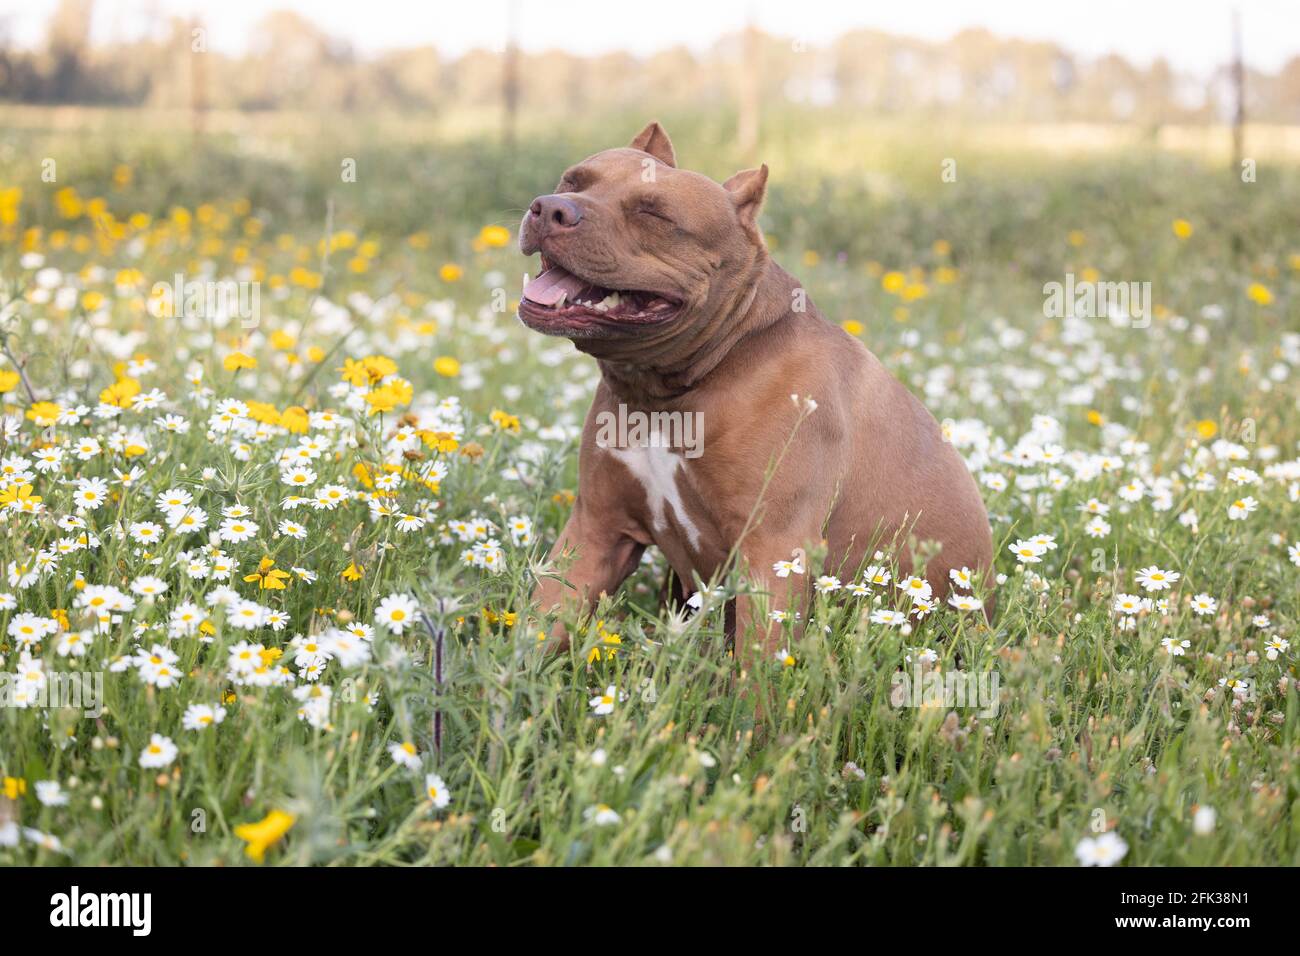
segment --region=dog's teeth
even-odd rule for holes
[[[604,312],[609,310],[618,308],[620,304],[620,296],[618,292],[614,291],[609,294],[599,303],[594,307],[599,311]]]
[[[567,299],[567,292],[562,292],[559,298],[556,302],[553,308],[558,309],[563,308]]]

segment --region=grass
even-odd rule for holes
[[[905,628],[873,622],[873,610],[910,607],[895,586],[818,598],[805,638],[751,677],[784,702],[755,722],[723,646],[720,596],[693,615],[659,608],[662,561],[651,559],[559,658],[541,654],[528,596],[576,489],[576,435],[598,373],[566,343],[529,334],[511,315],[523,261],[501,230],[573,160],[606,143],[596,122],[507,151],[486,140],[334,132],[318,140],[218,134],[199,152],[184,135],[80,134],[32,125],[11,128],[0,148],[0,257],[7,347],[39,399],[72,411],[52,426],[6,362],[4,480],[14,500],[0,516],[6,589],[0,671],[103,674],[104,711],[0,707],[0,863],[251,864],[246,849],[270,864],[1069,864],[1102,827],[1125,841],[1124,865],[1297,863],[1297,710],[1291,647],[1268,659],[1268,640],[1295,640],[1297,501],[1300,242],[1288,213],[1300,199],[1296,169],[1269,165],[1251,185],[1197,159],[1137,147],[1072,159],[823,123],[764,143],[774,176],[764,221],[779,259],[803,278],[825,315],[860,336],[953,430],[984,486],[1004,575],[991,628],[947,608]],[[1044,318],[1042,283],[1090,273],[1107,280],[1151,281],[1156,309],[1151,326]],[[260,323],[152,316],[149,291],[179,273],[260,282]],[[926,669],[998,677],[997,714],[951,704],[894,707],[896,674]],[[716,121],[669,119],[682,162],[721,177],[739,164]],[[286,509],[280,456],[316,438],[309,496],[336,485],[341,501]],[[183,488],[208,518],[201,532],[170,527],[157,497]],[[322,664],[304,646],[361,623],[374,629]],[[1151,564],[1182,575],[1170,590],[1146,594],[1136,576]],[[1056,546],[1021,566],[1006,546],[1041,533]],[[223,722],[189,731],[183,716],[196,703],[226,710]],[[102,506],[78,512],[79,478],[107,482]],[[1004,452],[1059,444],[1056,462],[1008,463]],[[1123,594],[1169,599],[1129,619],[1113,609]],[[247,541],[208,540],[228,520],[258,525]],[[348,386],[338,370],[369,355],[393,360],[373,365]],[[410,595],[421,611],[393,624],[389,595]],[[1109,506],[1106,534],[1088,536],[1090,500]],[[261,588],[264,557],[289,574],[284,589]],[[130,598],[110,614],[90,601],[111,586]],[[240,642],[259,645],[251,671],[230,666]],[[140,766],[154,733],[173,741],[156,762]],[[939,182],[939,161],[957,157],[958,182]],[[590,704],[612,686],[618,699],[603,717]],[[1259,507],[1240,521],[1228,509],[1248,494]],[[248,411],[233,427],[220,413],[233,398]],[[1214,826],[1195,833],[1195,809],[1214,808]],[[58,161],[58,182],[40,182],[44,157]],[[357,183],[339,180],[344,157],[357,159]],[[345,421],[331,432],[293,409]],[[51,447],[66,450],[55,467],[35,468]],[[80,461],[76,449],[93,437],[101,450]],[[407,532],[397,514],[426,519]]]

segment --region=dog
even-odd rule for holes
[[[768,177],[767,165],[739,172],[722,183],[678,167],[672,142],[658,123],[651,123],[626,147],[603,150],[566,170],[553,194],[537,197],[521,221],[520,248],[525,255],[541,254],[541,273],[525,285],[517,317],[536,332],[569,338],[600,365],[601,378],[581,436],[577,502],[550,555],[558,567],[571,558],[564,580],[545,575],[536,588],[533,604],[543,613],[594,608],[602,595],[613,595],[651,544],[660,549],[680,582],[708,581],[738,558],[755,584],[733,607],[737,657],[752,666],[757,654],[771,654],[782,638],[781,620],[795,620],[808,602],[813,576],[803,556],[825,547],[824,573],[853,578],[881,547],[893,550],[902,575],[911,575],[918,542],[938,544],[922,571],[935,601],[945,598],[953,569],[969,568],[983,584],[992,562],[991,528],[976,482],[934,418],[861,342],[822,316],[798,281],[771,259],[758,224]],[[684,420],[703,423],[703,440],[697,454],[663,439],[667,424]],[[635,415],[643,426],[630,441],[633,430],[604,427]],[[552,643],[567,648],[568,632],[556,623]],[[767,614],[753,595],[766,592]]]

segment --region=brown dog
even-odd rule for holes
[[[942,547],[925,565],[925,575],[940,600],[949,588],[949,569],[969,567],[982,577],[991,564],[990,525],[976,483],[932,416],[859,341],[822,317],[799,284],[770,258],[756,222],[765,192],[767,167],[739,172],[722,184],[676,166],[673,147],[663,128],[653,122],[627,147],[603,151],[566,170],[554,194],[536,198],[521,224],[520,245],[526,256],[541,251],[543,273],[526,285],[518,316],[533,330],[566,337],[597,359],[602,375],[581,439],[578,500],[551,556],[573,555],[567,583],[545,578],[534,596],[541,612],[614,593],[651,543],[660,549],[681,581],[708,580],[737,552],[773,610],[798,611],[807,597],[810,574],[777,577],[773,564],[826,544],[826,573],[852,578],[877,548],[894,548],[904,574],[912,568],[907,542],[934,541]],[[760,619],[752,599],[740,598],[736,608],[738,657],[750,661],[756,648],[747,637],[756,626],[766,654],[780,638],[780,627]],[[666,436],[675,423],[703,423],[702,447]]]

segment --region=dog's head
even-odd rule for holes
[[[520,247],[526,255],[541,252],[541,273],[526,284],[519,309],[520,320],[538,332],[569,337],[592,355],[651,360],[676,341],[696,341],[745,292],[756,265],[766,254],[756,220],[765,192],[767,167],[740,172],[721,185],[701,174],[677,168],[672,143],[658,123],[652,123],[626,147],[604,150],[566,170],[554,193],[536,198],[521,222]]]

